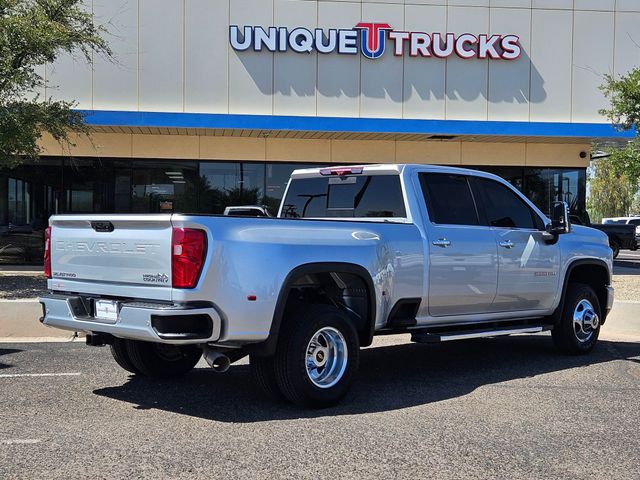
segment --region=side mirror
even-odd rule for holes
[[[553,203],[551,217],[551,222],[546,227],[547,233],[554,235],[554,236],[571,232],[571,225],[569,215],[569,207],[567,203],[558,201]]]

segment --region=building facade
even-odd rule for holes
[[[409,162],[457,165],[493,171],[516,185],[545,212],[556,198],[568,201],[575,213],[585,210],[586,176],[592,140],[623,141],[633,133],[615,131],[597,111],[607,105],[599,87],[605,74],[621,75],[640,63],[640,3],[636,0],[383,0],[377,1],[299,0],[85,0],[97,23],[105,27],[115,60],[95,56],[90,64],[73,54],[40,68],[49,85],[40,96],[76,100],[93,130],[91,137],[74,137],[74,146],[61,146],[47,136],[41,140],[44,156],[39,162],[0,171],[0,262],[39,262],[43,228],[52,213],[200,212],[221,213],[226,205],[256,203],[276,207],[292,169],[309,165]]]

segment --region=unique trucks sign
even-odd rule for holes
[[[317,29],[277,27],[245,26],[241,28],[235,24],[229,27],[229,38],[232,48],[238,51],[252,50],[258,52],[262,51],[307,53],[316,52],[323,54],[337,53],[354,55],[360,51],[367,59],[378,59],[384,54],[387,42],[390,42],[394,56],[402,56],[407,53],[412,57],[425,57],[446,58],[454,55],[463,59],[492,59],[515,60],[522,54],[518,36],[511,34],[506,35],[470,34],[409,32],[395,30],[388,23],[377,23],[363,22],[350,29]]]

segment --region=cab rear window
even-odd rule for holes
[[[367,217],[406,217],[406,213],[399,175],[345,175],[338,176],[296,179],[292,180],[283,204],[281,216],[287,218],[325,218],[348,217],[362,218]]]

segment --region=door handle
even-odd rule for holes
[[[445,238],[441,238],[433,241],[432,244],[439,247],[445,248],[451,245],[451,242]]]
[[[514,247],[515,246],[513,242],[510,240],[506,240],[508,241],[501,241],[499,244],[499,246],[505,248],[510,249]]]

